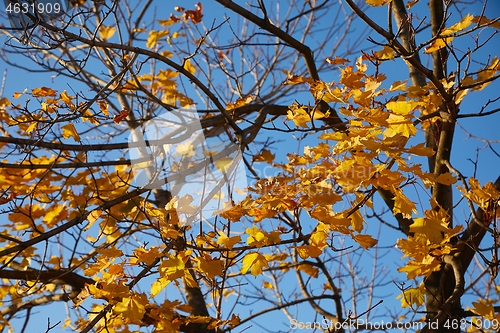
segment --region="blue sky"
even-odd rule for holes
[[[345,301],[346,310],[362,311],[381,300],[385,302],[370,313],[372,321],[388,320],[388,314],[400,309],[400,302],[394,298],[400,293],[396,283],[406,282],[406,276],[395,272],[394,267],[401,264],[401,253],[394,248],[395,240],[402,235],[392,229],[382,226],[374,219],[368,219],[367,232],[380,240],[377,251],[380,256],[376,266],[373,261],[374,250],[350,258],[343,252],[332,254],[333,267],[337,267],[339,277],[350,264],[360,269],[359,281],[343,281],[346,290],[350,283],[355,283],[357,287],[369,284],[371,279],[377,279],[383,286],[375,291],[370,299],[370,289],[360,294],[356,304],[346,296]],[[455,139],[452,163],[465,174],[472,176],[474,165],[469,159],[474,160],[478,154],[477,177],[482,183],[495,180],[498,175],[498,156],[482,141],[474,136],[492,140],[500,140],[498,133],[499,115],[497,114],[486,121],[482,118],[471,118],[460,120]],[[44,86],[49,86],[60,91],[73,89],[80,90],[79,84],[62,77],[52,77],[46,73],[30,73],[14,68],[9,68],[0,62],[0,74],[6,70],[6,84],[3,96],[10,98],[14,92]],[[277,160],[284,160],[286,153],[295,151],[301,154],[305,145],[314,145],[315,139],[311,136],[301,141],[269,131],[262,131],[260,138],[270,137],[279,142],[271,151],[276,155]],[[65,310],[63,304],[37,309],[31,316],[37,316],[29,332],[44,332],[46,328],[46,318],[50,317],[51,325],[65,317]],[[278,310],[257,319],[247,332],[260,332],[266,329],[285,330],[288,319]],[[462,113],[477,113],[481,106],[477,101],[484,101],[486,96],[493,98],[498,97],[498,84],[482,91],[472,94],[465,99],[461,108]],[[204,3],[204,22],[208,26],[215,18],[219,24],[222,20],[222,15],[227,15],[234,26],[238,26],[239,20],[230,11],[210,2]],[[387,83],[408,78],[406,66],[400,61],[384,63],[379,69],[388,75]],[[153,16],[157,19],[166,19],[175,4],[188,8],[193,8],[196,1],[184,1],[180,4],[173,1],[167,6],[159,5]],[[304,322],[321,321],[308,306],[303,306],[299,312],[292,314],[297,321]],[[386,16],[386,9],[370,9],[366,12],[384,27]],[[366,36],[366,26],[360,21],[353,26],[352,44],[358,35]],[[500,13],[500,6],[498,2],[491,1],[486,13],[488,17],[498,17]],[[320,76],[325,81],[338,80],[339,72],[333,67]],[[460,205],[455,211],[455,216],[459,222],[469,214],[466,206]],[[291,103],[296,99],[304,103],[311,99],[307,93],[292,95],[286,102]],[[478,61],[486,62],[487,54],[499,51],[489,47],[478,53]],[[320,28],[316,34],[307,38],[305,42],[314,44],[320,42],[323,36]],[[413,199],[425,201],[424,191],[416,186]],[[361,46],[366,51],[379,49],[364,41]],[[227,30],[218,36],[221,41],[232,39]],[[423,0],[415,6],[420,9],[422,17],[427,5]],[[472,43],[472,39],[463,45],[457,44],[457,50],[466,49]],[[348,241],[345,245],[340,238],[335,240],[337,248],[350,245]],[[284,289],[296,282],[291,278],[283,281]],[[251,275],[246,282],[260,284],[264,278],[255,280]],[[168,289],[166,297],[176,297],[176,291]],[[472,10],[472,14],[480,14],[481,6],[477,5]],[[369,35],[378,41],[383,41],[380,37],[370,31]],[[247,308],[258,312],[259,305],[251,305]],[[499,39],[496,35],[490,45],[498,45]],[[452,24],[460,19],[455,15],[449,19]],[[430,67],[430,59],[423,57],[424,64]],[[68,332],[62,329],[53,329],[53,333]],[[327,17],[317,23],[327,25]],[[18,328],[22,323],[22,318],[14,323]],[[349,56],[353,65],[357,56]],[[423,140],[420,132],[415,141]],[[18,61],[30,66],[26,59]],[[280,10],[285,11],[286,1]],[[153,19],[152,14],[143,20]],[[381,208],[380,202],[375,198],[375,202]],[[298,332],[312,331],[303,329]],[[202,100],[197,100],[202,106]],[[338,52],[348,48],[346,46]]]

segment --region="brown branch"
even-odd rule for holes
[[[81,168],[89,168],[109,166],[124,165],[131,165],[133,161],[126,159],[111,161],[87,162],[71,162],[67,163],[41,164],[31,164],[23,163],[25,164],[2,163],[0,161],[0,169],[25,169],[29,170],[42,169],[58,169]],[[134,163],[138,163],[141,161],[139,159],[134,161]]]
[[[96,282],[89,278],[84,277],[72,271],[61,269],[51,269],[39,271],[32,269],[24,271],[16,270],[10,270],[2,269],[0,272],[0,278],[14,280],[37,281],[46,284],[69,285],[80,291],[87,284],[93,284]]]

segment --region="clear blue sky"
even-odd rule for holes
[[[404,274],[398,274],[393,267],[401,265],[401,253],[394,248],[395,240],[402,235],[392,229],[382,226],[374,219],[369,219],[367,232],[380,240],[377,251],[381,255],[375,268],[373,260],[374,250],[366,252],[355,258],[358,262],[352,264],[362,268],[357,285],[363,285],[363,279],[369,280],[374,278],[384,286],[374,291],[372,305],[383,299],[383,304],[373,310],[371,317],[372,321],[388,321],[391,314],[400,308],[400,302],[394,298],[400,293],[395,283],[408,282]],[[485,121],[481,118],[464,119],[458,123],[465,129],[457,128],[452,162],[458,169],[471,176],[474,166],[469,160],[479,154],[478,173],[477,177],[482,183],[495,180],[498,175],[498,157],[479,140],[469,136],[467,133],[489,140],[500,140],[498,129],[500,122],[500,116],[496,115]],[[4,97],[12,97],[14,92],[44,86],[50,86],[61,91],[72,88],[79,91],[78,84],[61,77],[54,78],[47,74],[30,73],[14,68],[8,68],[0,62],[0,75],[7,68],[7,83],[4,93]],[[37,309],[32,314],[33,320],[28,332],[45,332],[48,316],[52,324],[66,317],[64,305],[59,304]],[[263,131],[261,138],[271,137],[282,142],[273,147],[272,152],[276,154],[278,160],[284,160],[286,152],[295,151],[300,153],[305,145],[314,145],[315,140],[311,137],[299,143],[287,136]],[[257,319],[247,332],[262,332],[266,329],[287,331],[283,323],[288,323],[288,319],[278,310]],[[239,19],[228,10],[210,1],[204,1],[204,22],[208,27],[214,18],[221,22],[224,14],[231,18],[230,22],[236,26]],[[498,83],[495,90],[492,86],[484,92],[477,93],[465,99],[461,108],[462,113],[477,113],[481,106],[477,104],[476,100],[484,100],[484,94],[490,94],[492,98],[498,97]],[[396,80],[403,80],[408,78],[406,66],[400,61],[383,64],[380,70],[388,75],[387,83]],[[176,4],[188,8],[193,8],[196,1],[183,1],[179,3],[172,1],[166,5],[159,5],[155,13],[155,19],[166,19]],[[309,306],[303,306],[299,312],[292,314],[298,321],[305,322],[320,321],[311,310]],[[384,27],[386,19],[386,10],[371,9],[366,13],[375,18]],[[368,307],[370,290],[365,290],[358,299],[357,310],[361,311]],[[490,0],[490,6],[486,12],[488,17],[496,17],[500,15],[500,4]],[[349,258],[340,252],[337,258],[339,273],[350,265]],[[338,80],[338,71],[331,70],[320,77],[325,81]],[[467,208],[461,204],[455,211],[455,217],[459,220],[468,214]],[[354,37],[365,32],[365,26],[361,21],[354,25]],[[313,36],[309,36],[305,43],[317,43],[322,39],[321,31]],[[283,288],[294,288],[295,279],[283,281]],[[307,94],[298,94],[293,97],[300,101],[310,99]],[[353,302],[345,297],[346,310],[354,309]],[[416,187],[413,199],[417,200],[424,192]],[[365,51],[378,48],[366,42],[362,46]],[[418,5],[423,13],[427,7],[427,3],[422,0]],[[260,284],[262,280],[249,277],[248,283]],[[478,15],[482,9],[478,4],[471,13]],[[22,324],[23,318],[13,322],[17,330]],[[329,23],[326,17],[317,23],[325,26]],[[492,52],[492,48],[483,49],[483,56]],[[369,34],[377,41],[383,40],[374,33]],[[68,332],[58,328],[50,332],[54,333]],[[453,15],[449,21],[455,23],[459,18]],[[497,35],[491,45],[498,45],[499,39]],[[256,312],[260,308],[256,305],[248,308]],[[282,2],[281,10],[286,11],[286,2]],[[338,239],[337,247],[341,248],[344,244]],[[168,296],[175,295],[175,291],[169,289]],[[24,59],[19,59],[29,67],[31,65]],[[424,58],[424,64],[430,66],[429,60]],[[145,17],[145,21],[152,19],[152,14]],[[414,142],[423,139],[420,134]],[[224,40],[224,35],[219,35],[220,40]],[[354,64],[356,57],[350,56]],[[312,331],[305,329],[298,332],[307,332]]]

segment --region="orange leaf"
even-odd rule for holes
[[[50,88],[46,87],[42,87],[40,88],[36,88],[32,90],[32,93],[33,97],[48,97],[46,96],[55,97],[57,91],[56,91]]]
[[[117,124],[118,124],[128,116],[128,111],[124,110],[122,110],[120,114],[113,117],[113,121]]]
[[[349,60],[347,59],[341,58],[338,56],[334,57],[336,58],[326,58],[326,62],[333,65],[346,65],[344,64],[349,63]]]
[[[269,150],[265,149],[264,148],[261,152],[253,157],[253,161],[256,162],[266,162],[271,165],[275,157],[275,154],[272,154]]]
[[[352,235],[352,238],[359,244],[364,248],[367,249],[374,246],[378,243],[378,240],[374,239],[372,236],[368,235]]]
[[[81,141],[76,129],[72,123],[70,123],[62,127],[63,132],[62,133],[63,138],[67,138],[72,137],[76,142],[80,142]]]
[[[445,185],[451,185],[455,183],[456,183],[457,179],[448,172],[447,173],[441,174],[437,177],[435,179],[436,182]]]

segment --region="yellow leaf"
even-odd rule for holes
[[[46,211],[43,220],[46,225],[50,227],[52,227],[59,222],[65,218],[66,218],[67,214],[67,210],[65,206],[63,205],[53,205],[50,210]]]
[[[123,256],[123,252],[120,250],[114,247],[110,247],[112,248],[102,249],[98,249],[97,252],[105,256],[105,257],[112,258],[119,257]]]
[[[149,48],[153,48],[157,43],[160,39],[168,35],[169,33],[169,31],[168,30],[156,31],[152,30],[154,31],[150,31],[146,44],[146,47]]]
[[[171,281],[166,278],[162,277],[161,277],[152,283],[152,285],[150,291],[151,297],[154,297],[160,293]]]
[[[23,93],[17,92],[16,91],[13,95],[14,98],[17,99],[21,96],[23,95]]]
[[[82,117],[83,122],[89,121],[91,123],[95,125],[99,125],[100,123],[98,119],[98,118],[95,117],[90,110],[86,109]]]
[[[245,274],[250,269],[252,275],[256,277],[258,275],[262,273],[264,267],[268,267],[268,263],[264,256],[261,254],[257,252],[253,252],[246,254],[242,261],[241,273]]]
[[[131,260],[131,263],[135,263],[139,262],[144,263],[148,265],[151,265],[156,259],[157,258],[161,256],[161,252],[157,247],[153,247],[148,250],[144,249],[143,247],[139,247],[139,248],[134,249],[134,256]]]
[[[404,291],[404,292],[398,296],[397,295],[397,299],[401,299],[401,304],[403,308],[407,308],[410,307],[414,304],[418,307],[422,305],[424,303],[425,299],[425,295],[422,289],[423,288],[410,288],[405,290]]]
[[[273,286],[270,282],[266,281],[263,282],[263,287],[266,289],[272,289],[273,287]]]
[[[310,115],[307,110],[303,107],[297,107],[291,106],[288,112],[287,119],[293,121],[297,127],[308,128],[307,122],[310,122],[314,120],[324,118],[325,114],[318,110],[314,110]]]
[[[249,95],[245,97],[240,97],[233,103],[227,103],[226,108],[228,110],[233,110],[240,107],[247,105],[255,100],[256,96],[254,95]]]
[[[378,243],[378,240],[375,239],[369,235],[352,235],[352,238],[359,244],[364,248],[367,249],[374,246]]]
[[[402,214],[404,218],[411,218],[412,216],[412,212],[417,214],[416,206],[415,208],[415,203],[409,200],[403,193],[400,189],[395,189],[394,191],[393,189],[394,197],[394,206],[393,210],[394,214],[400,213]]]
[[[253,161],[256,162],[266,162],[271,165],[275,157],[275,154],[272,154],[269,150],[265,149],[264,148],[261,152],[253,157]]]
[[[463,99],[467,95],[470,90],[471,89],[463,89],[458,91],[455,96],[455,104],[458,105],[460,104]]]
[[[191,63],[189,59],[188,59],[184,61],[184,69],[186,69],[189,73],[194,74],[195,74],[196,69],[195,68]]]
[[[473,21],[474,17],[468,13],[461,21],[455,24],[449,28],[447,28],[440,32],[439,36],[448,36],[435,39],[423,52],[428,54],[437,51],[442,48],[451,43],[454,38],[454,34],[458,32],[467,28]]]
[[[37,127],[39,123],[37,121],[33,121],[33,123],[32,121],[26,130],[26,133],[29,134],[31,134]]]
[[[116,28],[115,27],[102,25],[99,30],[99,34],[101,38],[101,39],[106,40],[111,38],[114,34],[116,30]]]
[[[175,20],[171,18],[164,20],[158,20],[158,23],[162,26],[169,26],[174,24],[175,23],[179,21],[177,20]]]
[[[389,124],[387,129],[383,133],[385,137],[393,137],[399,134],[408,138],[415,135],[417,131],[415,127],[411,121],[407,119],[403,116],[394,114],[390,114],[387,120]]]
[[[226,172],[231,165],[233,161],[233,159],[228,157],[224,158],[221,158],[216,160],[215,165],[215,167],[219,170],[223,172]]]
[[[159,270],[161,276],[171,280],[171,281],[184,276],[184,272],[185,266],[184,261],[178,256],[174,256],[169,254],[167,260],[163,260],[160,265],[158,270]]]
[[[145,313],[145,309],[144,305],[148,303],[145,295],[136,295],[129,297],[124,297],[121,302],[117,303],[113,308],[113,311],[116,313],[122,314],[124,317],[129,319],[131,323],[136,324],[140,324],[143,317]]]
[[[241,241],[241,237],[239,236],[228,237],[228,236],[221,232],[219,232],[219,237],[217,241],[217,244],[221,244],[225,246],[224,247],[231,249],[233,248],[235,244]]]
[[[392,112],[399,115],[406,115],[410,113],[410,111],[412,111],[414,106],[410,102],[404,101],[391,101],[387,103],[386,104],[386,108]]]
[[[209,256],[210,255],[206,255],[203,257],[199,257],[195,259],[198,261],[198,269],[205,274],[208,278],[213,279],[217,276],[221,276],[223,272],[223,262],[219,259],[214,259]]]
[[[11,103],[8,99],[8,98],[3,97],[5,98],[0,98],[0,107],[5,107],[10,105]]]
[[[341,58],[338,56],[336,56],[336,57],[332,59],[333,58],[326,58],[326,62],[333,65],[346,65],[344,64],[349,63],[349,60],[347,59]]]
[[[425,147],[425,145],[426,144],[422,143],[415,146],[413,146],[407,149],[407,152],[414,155],[423,156],[432,156],[436,153],[435,152],[431,147]]]
[[[377,59],[386,60],[393,60],[394,58],[394,51],[391,47],[387,46],[383,46],[385,47],[381,50],[374,53],[374,55]]]
[[[474,16],[473,21],[472,19],[473,22],[483,26],[486,25],[498,29],[500,29],[500,22],[498,19],[494,20],[489,19],[483,16]]]
[[[349,217],[351,221],[351,225],[354,231],[358,232],[362,231],[363,227],[363,218],[360,211],[358,210],[357,210]]]
[[[66,90],[63,91],[65,92],[60,93],[60,98],[70,109],[74,109],[75,108],[75,104],[72,102],[73,96],[68,96]]]
[[[393,0],[365,0],[368,5],[375,6],[382,6],[387,4],[391,2]]]
[[[63,132],[62,133],[63,138],[67,138],[72,137],[76,142],[80,142],[80,138],[76,130],[76,129],[72,123],[70,123],[62,127]]]
[[[396,81],[390,86],[389,91],[389,92],[393,92],[399,90],[405,92],[407,91],[407,87],[406,86],[407,80],[403,81]]]
[[[444,222],[435,219],[421,218],[415,218],[413,223],[410,227],[410,232],[418,233],[424,236],[432,243],[436,244],[440,244],[443,237],[442,233],[445,233],[449,231],[448,227],[446,226]]]
[[[314,278],[317,278],[319,274],[319,269],[309,264],[302,264],[298,266],[298,268],[299,270],[304,272]]]
[[[484,300],[480,300],[477,302],[472,302],[473,308],[469,308],[466,310],[469,310],[480,316],[485,318],[489,320],[493,320],[494,318],[495,311],[491,301]]]
[[[447,173],[441,174],[437,177],[435,179],[436,182],[445,185],[451,185],[455,183],[456,183],[457,179],[448,172]]]

